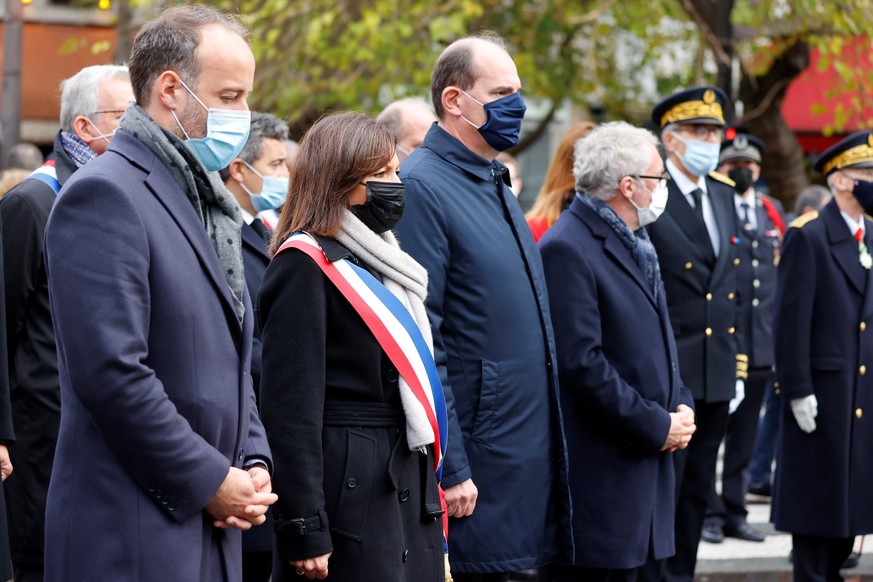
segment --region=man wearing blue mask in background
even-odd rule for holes
[[[54,327],[56,331],[62,401],[61,422],[46,512],[46,580],[163,580],[228,581],[242,578],[240,530],[263,523],[268,506],[277,500],[271,489],[269,448],[257,413],[249,368],[254,314],[243,276],[239,207],[214,170],[225,167],[241,152],[249,132],[247,97],[252,89],[255,65],[245,29],[235,20],[204,4],[166,9],[157,20],[145,24],[134,41],[128,66],[136,103],[127,110],[107,152],[76,173],[62,189],[46,228],[46,261]]]
[[[698,428],[688,448],[675,454],[676,483],[678,490],[675,527],[676,554],[667,560],[661,573],[662,579],[692,582],[710,488],[715,476],[718,448],[725,433],[730,406],[735,407],[741,401],[748,364],[738,329],[739,313],[737,298],[737,221],[733,198],[733,181],[713,171],[718,163],[727,97],[719,88],[704,86],[678,92],[656,105],[652,116],[668,155],[665,166],[671,177],[667,205],[663,216],[648,228],[658,255],[672,327],[675,336],[683,382],[692,392]],[[647,572],[643,579],[654,577],[654,572]]]
[[[516,146],[525,110],[517,69],[501,38],[491,36],[457,40],[438,57],[431,79],[432,100],[438,121],[428,132],[423,143],[401,164],[401,176],[407,191],[405,211],[396,228],[402,247],[428,270],[429,285],[426,305],[433,332],[435,358],[445,392],[449,423],[448,447],[442,482],[450,518],[449,557],[455,582],[505,581],[510,573],[551,562],[572,560],[566,453],[558,401],[554,343],[543,271],[539,254],[522,212],[509,187],[506,167],[494,160],[500,152]]]
[[[220,174],[229,192],[233,194],[239,204],[244,223],[241,231],[242,249],[246,286],[253,302],[258,296],[262,280],[270,259],[267,249],[272,232],[257,215],[262,212],[281,209],[287,196],[289,184],[289,172],[285,162],[287,156],[284,142],[288,137],[288,124],[268,113],[252,112],[248,138],[240,154]],[[255,527],[243,534],[243,582],[269,581],[272,568],[272,525],[269,517],[266,523]],[[261,337],[259,325],[254,327],[251,357],[251,372],[256,398],[259,393],[261,366]]]

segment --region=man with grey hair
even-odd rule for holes
[[[416,97],[409,97],[392,102],[377,116],[376,121],[388,127],[394,132],[397,143],[397,152],[398,158],[401,162],[423,143],[426,135],[432,124],[437,120],[432,108],[423,99]]]
[[[569,208],[539,242],[552,310],[564,424],[567,437],[573,512],[575,559],[571,565],[550,565],[549,582],[585,580],[634,580],[640,567],[674,554],[673,526],[675,506],[674,451],[686,448],[695,430],[692,395],[680,378],[677,354],[656,252],[644,227],[654,222],[667,206],[667,178],[654,134],[623,122],[606,123],[576,143],[573,169],[577,193]]]
[[[48,283],[44,263],[44,233],[49,216],[60,189],[75,171],[104,152],[123,112],[133,99],[127,68],[120,66],[90,66],[61,83],[61,129],[54,140],[54,148],[46,163],[4,196],[0,204],[3,242],[10,385],[17,442],[10,450],[13,463],[18,469],[4,486],[9,516],[11,551],[16,581],[42,580],[46,497],[52,467],[59,424],[60,398],[57,351],[49,303]],[[105,219],[108,206],[101,214]]]
[[[517,69],[502,40],[496,37],[473,37],[455,41],[439,56],[432,75],[431,94],[439,122],[431,126],[422,144],[402,163],[400,175],[406,185],[407,203],[396,229],[403,248],[428,270],[427,308],[433,332],[435,359],[446,396],[449,435],[442,481],[450,521],[449,554],[455,582],[494,582],[507,580],[509,573],[572,558],[570,512],[564,437],[560,421],[553,336],[540,255],[519,206],[508,186],[506,167],[494,158],[517,143],[525,110]]]
[[[239,155],[249,133],[250,117],[246,100],[253,87],[255,61],[240,22],[202,3],[170,8],[142,27],[134,41],[129,62],[131,83],[137,103],[126,111],[108,152],[79,172],[63,187],[46,229],[46,261],[58,347],[63,410],[47,506],[46,541],[46,580],[155,580],[228,581],[242,578],[240,532],[265,521],[266,510],[277,498],[271,491],[270,454],[257,412],[249,369],[253,316],[244,278],[238,205],[216,173]]]

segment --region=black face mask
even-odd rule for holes
[[[736,193],[741,194],[745,193],[753,184],[752,169],[745,167],[737,167],[732,169],[728,173],[728,177],[735,182],[734,189]]]
[[[864,212],[869,214],[873,209],[873,182],[864,180],[854,180],[853,194],[863,208]]]
[[[364,204],[351,206],[351,211],[369,228],[377,234],[381,234],[393,228],[401,217],[405,206],[405,187],[403,183],[372,181],[364,183],[366,187],[367,200]]]

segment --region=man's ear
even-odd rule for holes
[[[632,199],[634,191],[635,191],[636,183],[630,176],[625,176],[620,180],[618,189],[620,194],[621,195],[629,199]]]
[[[181,93],[187,93],[184,87],[181,83],[178,74],[173,71],[168,70],[160,74],[155,85],[158,100],[168,109],[175,110],[181,106],[183,97]]]
[[[73,121],[72,128],[75,135],[84,142],[89,145],[93,141],[95,136],[91,133],[95,130],[88,119],[82,115],[78,115]]]
[[[449,86],[444,89],[441,97],[444,110],[448,113],[459,118],[462,114],[459,102],[459,98],[462,94],[458,88],[453,86]]]
[[[228,167],[229,174],[232,179],[239,183],[244,183],[244,177],[242,171],[244,164],[240,158],[235,158]]]

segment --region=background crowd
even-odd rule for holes
[[[517,145],[526,109],[517,67],[504,40],[489,34],[453,41],[432,65],[430,102],[415,97],[391,103],[375,120],[351,111],[324,116],[295,144],[280,118],[247,109],[257,64],[239,20],[202,4],[168,9],[138,33],[127,66],[89,66],[62,83],[60,129],[45,164],[21,147],[19,182],[0,199],[4,333],[0,333],[0,455],[7,527],[0,527],[0,577],[17,580],[434,580],[693,580],[699,541],[763,541],[765,535],[746,522],[746,493],[773,495],[773,523],[793,535],[795,580],[838,581],[856,535],[873,532],[871,429],[863,410],[873,404],[867,373],[873,354],[866,330],[873,311],[869,220],[862,214],[873,209],[873,131],[855,133],[824,153],[815,165],[829,186],[802,193],[791,221],[778,202],[758,190],[765,145],[745,128],[727,124],[728,97],[717,87],[697,86],[667,96],[652,109],[651,131],[622,122],[571,126],[555,154],[535,204],[526,216],[516,200],[522,186],[518,164],[507,152]],[[725,462],[718,487],[715,466],[722,445]]]

